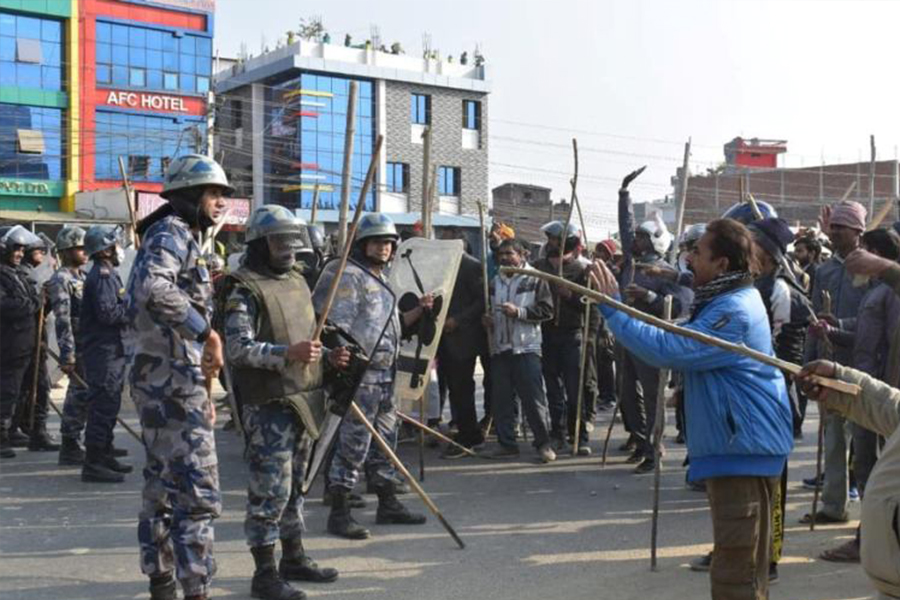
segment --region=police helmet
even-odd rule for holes
[[[269,235],[291,233],[305,236],[307,224],[288,209],[280,205],[268,204],[259,207],[254,210],[247,222],[246,228],[245,241],[249,242],[263,238]]]
[[[225,189],[227,195],[231,195],[235,189],[230,185],[222,167],[214,160],[198,154],[189,154],[174,159],[170,164],[165,176],[163,190],[160,195],[168,200],[175,191],[202,186],[218,186]]]
[[[706,231],[706,223],[700,223],[689,226],[683,233],[679,241],[679,245],[691,245],[696,244]]]
[[[371,213],[363,216],[360,221],[357,230],[355,238],[355,243],[360,243],[367,239],[374,238],[390,238],[396,245],[400,237],[392,220],[387,216],[381,213]]]
[[[118,227],[110,225],[93,225],[87,231],[84,237],[84,242],[85,252],[92,257],[97,253],[107,249],[120,242],[120,231]]]
[[[567,227],[560,221],[551,221],[540,228],[547,238],[560,238],[564,229],[566,230],[566,240],[575,237],[580,237],[581,231],[579,227],[574,223],[569,222]]]
[[[745,225],[754,222],[759,218],[756,214],[751,203],[741,202],[730,207],[722,216],[722,218],[729,218],[740,222]],[[779,217],[777,212],[772,205],[764,201],[756,201],[762,219]]]
[[[637,228],[637,232],[646,233],[649,237],[653,248],[656,253],[661,255],[668,251],[672,241],[672,236],[662,221],[657,212],[652,219],[644,222]]]
[[[84,246],[85,230],[77,226],[71,225],[66,225],[59,232],[56,239],[56,248],[60,251]]]
[[[16,246],[22,246],[27,248],[41,241],[39,237],[21,225],[15,225],[15,226],[3,228],[5,231],[0,232],[0,251],[4,252]]]

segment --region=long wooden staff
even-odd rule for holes
[[[614,428],[615,422],[619,409],[620,398],[619,398],[620,394],[617,394],[615,403],[613,409],[611,418],[608,425],[602,451],[601,464],[601,468],[605,468],[607,460],[609,443],[610,443],[611,435]]]
[[[46,301],[43,288],[40,294],[40,304],[36,334],[35,354],[33,364],[33,371],[32,384],[30,392],[29,411],[29,432],[33,431],[34,425],[40,370],[40,363],[43,344],[43,333]]]
[[[588,348],[588,340],[590,333],[590,313],[593,308],[590,301],[584,298],[584,309],[582,335],[580,354],[579,384],[577,395],[575,423],[575,430],[573,444],[573,456],[577,456],[580,445],[580,436],[582,424],[582,416]],[[587,286],[590,287],[590,279]]]
[[[702,343],[720,348],[777,368],[792,375],[798,375],[803,368],[799,365],[792,363],[742,345],[732,343],[716,337],[694,330],[678,326],[629,306],[602,293],[586,288],[575,283],[543,272],[510,267],[501,267],[501,272],[512,274],[528,274],[568,288],[578,293],[614,308],[632,317],[674,334],[693,339]],[[817,385],[848,395],[858,396],[861,390],[858,385],[819,376],[812,379]]]
[[[492,316],[488,271],[487,254],[487,248],[489,239],[486,227],[483,203],[477,199],[481,234],[481,260],[483,291],[485,310],[485,314]],[[492,355],[494,350],[493,327],[485,327],[488,346],[488,353]],[[490,430],[492,423],[492,415],[487,415],[488,419],[485,429],[485,437]]]
[[[117,415],[116,421],[132,436],[143,445],[143,440],[139,434],[119,417]],[[72,371],[72,373],[68,375],[70,379],[74,380],[79,387],[87,389],[88,385],[80,375],[76,371]],[[59,355],[55,352],[47,345],[45,343],[44,348],[48,355],[56,361],[58,365],[62,366],[63,364]],[[62,419],[62,414],[52,401],[48,403]]]
[[[136,249],[140,247],[140,239],[137,230],[138,225],[137,221],[135,208],[132,203],[133,195],[133,189],[129,181],[123,157],[119,155],[118,162],[123,189],[125,193],[127,208],[132,229],[133,241]]]
[[[574,137],[572,141],[573,146],[574,160],[574,172],[573,177],[570,182],[572,189],[568,214],[564,227],[560,235],[559,244],[559,257],[558,278],[563,279],[565,247],[568,230],[572,220],[576,204],[576,189],[578,177],[578,156],[577,141]],[[561,298],[558,292],[555,298],[555,325],[559,325],[561,314]]]
[[[468,455],[475,457],[479,457],[488,458],[479,454],[455,441],[436,430],[424,424],[410,416],[397,410],[397,416],[404,421],[426,433],[459,449]]]
[[[364,183],[357,204],[353,220],[341,256],[339,265],[330,285],[312,340],[317,342],[320,338],[332,306],[345,269],[363,211],[367,194],[373,182],[384,140],[384,135],[379,135],[376,142],[375,149],[372,155]]]
[[[825,424],[825,411],[820,404],[820,410],[817,437],[816,470],[812,509],[810,521],[810,531],[814,531],[816,522],[820,492],[822,485],[822,471]],[[832,299],[829,291],[822,291],[822,300],[823,310],[827,313],[831,313],[832,307]],[[833,358],[833,350],[829,343],[826,347],[823,343],[823,347],[827,358]]]
[[[407,480],[417,494],[440,522],[461,549],[465,549],[465,545],[453,528],[444,517],[436,505],[400,460],[390,446],[368,420],[355,401],[351,401],[349,407],[354,416],[362,423],[372,436],[373,439],[388,458]],[[353,240],[348,235],[348,241]]]
[[[653,446],[655,458],[653,502],[651,534],[651,571],[657,571],[657,556],[658,534],[660,490],[662,458],[662,443],[665,426],[666,409],[665,400],[665,387],[668,382],[669,374],[668,370],[660,369],[653,435]],[[664,298],[663,313],[663,318],[667,321],[671,320],[672,304],[672,296],[668,295]]]

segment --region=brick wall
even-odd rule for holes
[[[488,103],[486,94],[388,81],[385,86],[386,137],[385,144],[387,162],[397,162],[409,164],[410,180],[409,208],[413,212],[421,210],[423,173],[423,145],[411,143],[411,93],[431,94],[432,145],[431,150],[431,161],[438,166],[461,167],[461,184],[460,207],[462,214],[478,214],[476,201],[488,202],[488,152],[487,148],[488,132]],[[481,119],[480,148],[464,150],[461,143],[462,129],[462,103],[464,99],[481,101]],[[435,212],[437,209],[437,190],[435,196]]]

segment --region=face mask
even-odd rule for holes
[[[272,269],[279,272],[285,272],[291,269],[296,262],[296,253],[301,247],[301,242],[299,236],[291,234],[268,235],[266,239],[269,250],[269,264]]]

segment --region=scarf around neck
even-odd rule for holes
[[[754,279],[752,275],[749,271],[730,271],[722,274],[711,281],[694,289],[694,300],[691,310],[692,315],[696,315],[699,310],[717,296],[736,289],[752,285]]]

